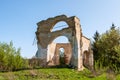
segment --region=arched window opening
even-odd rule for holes
[[[56,40],[55,38],[53,42],[56,43],[69,43],[69,41],[67,37],[63,36],[60,36],[56,38]]]
[[[55,32],[56,31],[61,30],[68,27],[68,24],[66,22],[62,21],[58,22],[51,30],[51,32]]]

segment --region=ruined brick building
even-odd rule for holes
[[[49,18],[46,20],[41,21],[37,23],[38,27],[36,32],[37,42],[38,49],[36,55],[36,57],[40,58],[42,61],[41,66],[53,66],[60,65],[60,54],[59,50],[61,47],[64,48],[64,60],[63,60],[66,65],[70,65],[76,67],[79,71],[82,70],[83,70],[84,66],[91,67],[93,66],[93,54],[91,50],[91,47],[90,40],[84,36],[83,36],[81,27],[80,22],[80,21],[76,16],[68,17],[64,15],[59,15],[61,16],[52,17],[54,18]],[[63,21],[67,23],[68,25],[68,27],[61,30],[58,30],[53,32],[51,31],[56,23],[61,22],[59,21]],[[53,40],[60,36],[64,36],[68,38],[69,42],[70,43],[54,43]]]

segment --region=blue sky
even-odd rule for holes
[[[82,26],[82,31],[85,36],[91,39],[92,39],[93,36],[96,30],[100,33],[102,33],[109,29],[112,23],[112,22],[117,26],[119,27],[120,25],[120,0],[0,0],[0,41],[10,43],[8,42],[13,41],[15,47],[18,48],[20,47],[21,49],[21,55],[24,57],[30,58],[30,57],[34,56],[37,49],[37,45],[32,45],[35,37],[35,32],[37,28],[37,27],[36,23],[42,20],[44,20],[50,17],[52,17],[63,14],[67,15],[68,17],[71,16],[77,16],[80,20],[80,22]]]

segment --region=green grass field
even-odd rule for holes
[[[86,70],[79,72],[73,69],[61,68],[49,68],[45,69],[40,69],[28,70],[24,70],[13,72],[0,72],[0,80],[113,80],[113,78],[109,75],[105,74],[107,73],[100,74],[102,75],[96,76],[96,77],[91,74],[88,70]],[[116,80],[120,80],[120,75],[118,75],[114,78],[116,78]],[[106,78],[110,76],[110,77],[112,78],[108,79]]]

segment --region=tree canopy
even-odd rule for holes
[[[111,28],[104,33],[100,35],[96,30],[96,34],[95,32],[93,39],[94,37],[93,45],[92,43],[93,47],[94,57],[95,61],[99,61],[97,62],[102,63],[103,66],[108,67],[112,69],[115,69],[115,67],[118,67],[119,69],[120,65],[120,29],[115,27],[113,23],[111,27]]]

